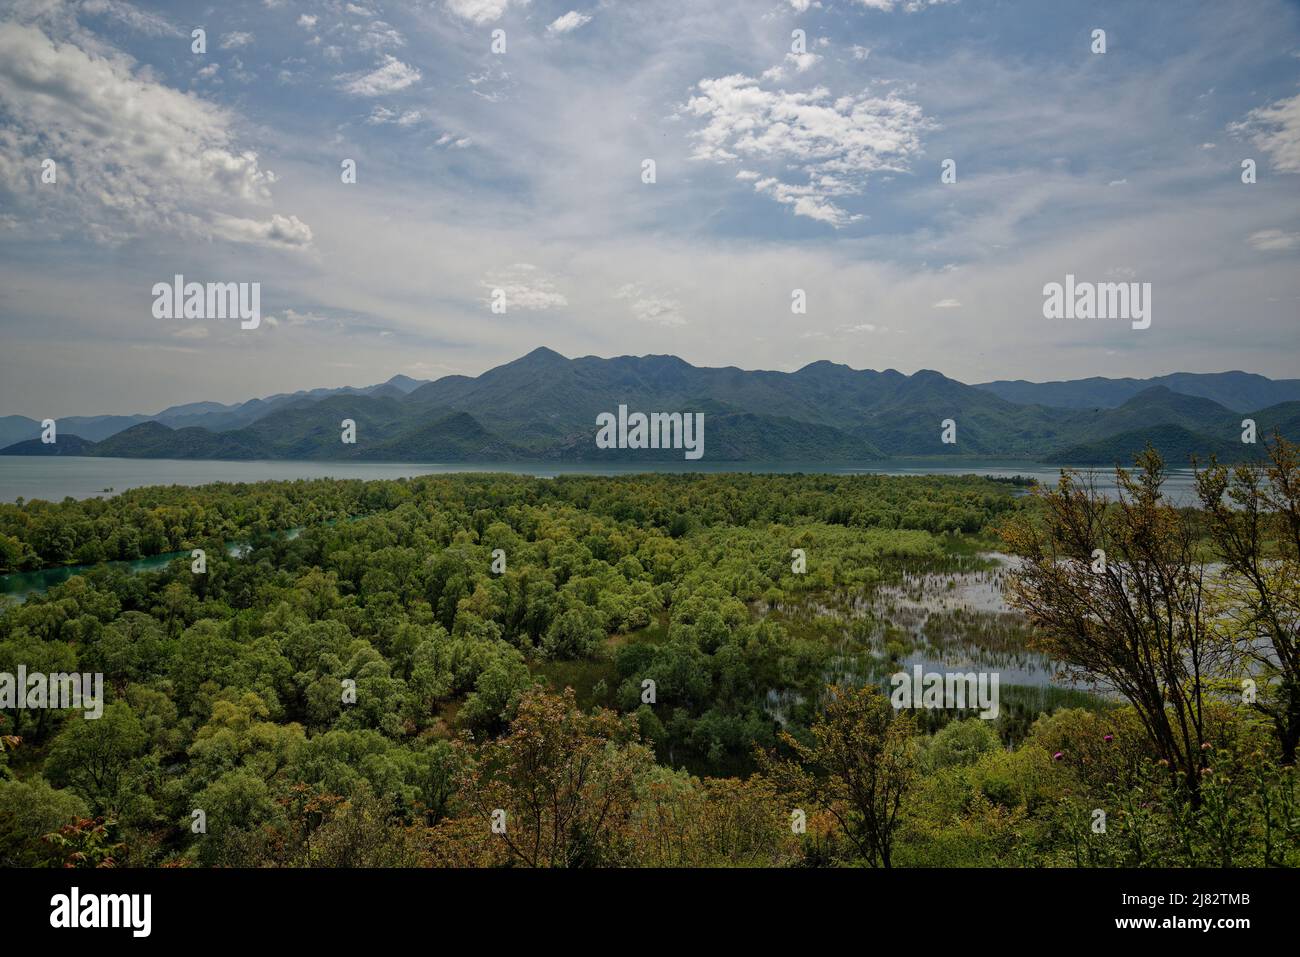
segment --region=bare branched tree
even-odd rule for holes
[[[1230,620],[1234,642],[1241,655],[1256,666],[1262,687],[1252,705],[1272,721],[1278,734],[1284,763],[1294,764],[1300,737],[1300,447],[1277,434],[1267,446],[1269,459],[1265,464],[1242,464],[1230,469],[1212,460],[1209,467],[1197,473],[1197,489],[1218,554],[1225,566],[1221,576],[1225,613]]]
[[[1204,565],[1198,554],[1196,533],[1190,522],[1160,493],[1167,473],[1159,455],[1149,447],[1138,457],[1136,470],[1116,469],[1118,499],[1112,502],[1075,472],[1063,471],[1057,488],[1037,492],[1042,508],[1015,521],[1003,532],[1007,546],[1024,561],[1010,577],[1009,601],[1027,615],[1035,631],[1030,644],[1054,658],[1112,686],[1133,705],[1155,749],[1195,801],[1205,757],[1205,699],[1208,679],[1221,654],[1207,621]]]

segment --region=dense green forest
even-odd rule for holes
[[[1300,806],[1294,764],[1298,515],[1294,456],[1277,448],[1272,467],[1202,474],[1203,509],[1176,511],[1160,499],[1158,461],[1125,478],[1126,501],[1107,504],[1078,484],[1026,495],[1022,484],[975,478],[798,475],[450,476],[393,481],[316,481],[137,489],[108,499],[0,505],[0,571],[187,551],[162,571],[134,574],[108,563],[0,611],[0,671],[103,673],[103,717],[46,709],[0,710],[0,864],[11,866],[882,866],[1295,865],[1300,862]],[[971,709],[895,710],[886,680],[910,656],[959,640],[983,654],[1017,660],[1033,653],[1117,691],[1003,683],[1000,716],[982,721]],[[904,611],[973,577],[1002,584],[1022,614],[945,610],[912,629]],[[1164,641],[1153,672],[1125,648]],[[1253,475],[1256,508],[1214,509],[1225,496],[1248,496]],[[1089,545],[1107,549],[1110,565],[1088,580]],[[1223,569],[1212,581],[1191,574],[1210,552]],[[1189,679],[1182,653],[1217,663]],[[1259,697],[1243,701],[1241,677],[1253,676]],[[1012,567],[987,554],[1000,548],[1021,556]],[[198,574],[187,550],[206,553]]]
[[[504,506],[527,508],[566,505],[604,517],[662,530],[674,539],[700,526],[819,522],[847,526],[975,532],[1009,506],[1007,484],[968,478],[917,477],[904,483],[880,476],[822,476],[810,477],[659,475],[626,479],[565,476],[550,480],[503,476],[389,481],[330,480],[136,488],[107,499],[0,503],[0,573],[57,565],[131,559],[189,548],[211,539],[245,540],[275,532],[393,510],[406,503],[451,509],[446,516],[481,535],[481,515],[496,516]]]

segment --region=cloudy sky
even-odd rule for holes
[[[1243,369],[1277,377],[1300,377],[1300,6],[1291,2],[1070,3],[1035,0],[251,0],[220,3],[0,0],[0,415],[148,412],[195,399],[230,401],[296,389],[479,372],[544,344],[569,356],[674,353],[695,364],[790,370],[823,358],[860,368],[935,369],[966,382]],[[263,324],[253,331],[234,321],[154,319],[151,288],[178,273],[201,282],[260,282]],[[1153,324],[1043,318],[1043,286],[1070,273],[1082,280],[1151,282]],[[807,314],[791,314],[793,289],[806,291]],[[506,291],[506,314],[488,308],[493,289]],[[1256,161],[1257,183],[1241,183],[1243,159]],[[356,183],[342,183],[341,163],[356,161]],[[42,182],[43,160],[54,159],[57,182]],[[1093,53],[1093,30],[1105,30],[1106,53]],[[205,30],[206,52],[192,52],[194,29]],[[655,161],[655,183],[642,182],[645,159]],[[951,158],[957,182],[940,181]]]

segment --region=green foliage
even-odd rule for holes
[[[927,750],[927,756],[932,766],[937,769],[959,766],[967,766],[978,761],[987,753],[999,748],[1000,742],[996,733],[987,722],[977,718],[950,723],[932,737]]]
[[[108,559],[205,543],[208,573],[192,575],[187,556],[138,575],[102,565],[0,611],[0,671],[100,671],[106,680],[103,718],[45,710],[0,711],[0,865],[378,866],[525,863],[774,866],[877,863],[942,865],[1142,863],[1296,864],[1297,807],[1294,772],[1280,767],[1267,724],[1244,711],[1212,709],[1203,800],[1192,809],[1164,779],[1135,712],[1067,691],[1004,688],[1004,718],[995,723],[937,713],[918,730],[910,715],[896,720],[869,693],[891,640],[898,658],[947,640],[984,641],[991,653],[1024,655],[1024,629],[992,616],[941,614],[917,630],[864,599],[880,590],[992,567],[977,555],[993,525],[1022,508],[1008,485],[969,477],[686,475],[536,478],[466,475],[387,482],[304,482],[138,490],[109,500],[0,506],[0,561],[63,562],[100,549]],[[616,827],[581,817],[559,842],[507,852],[483,820],[485,787],[520,808],[544,807],[530,781],[573,803],[594,780],[569,781],[562,769],[597,770],[596,784],[616,802]],[[851,808],[836,773],[888,769],[880,803]],[[807,834],[790,831],[795,784],[807,799]],[[1108,807],[1110,844],[1090,832],[1088,814]],[[762,775],[755,752],[773,753],[786,775]],[[857,704],[837,711],[826,689],[835,680]],[[806,551],[807,571],[791,568],[794,548]],[[536,744],[555,767],[529,765]],[[506,551],[505,571],[492,568],[494,548]],[[248,541],[237,556],[221,544]]]
[[[57,853],[42,839],[67,822],[86,817],[89,812],[87,804],[71,791],[53,789],[45,779],[38,776],[25,781],[0,780],[0,865],[7,868],[49,865],[57,861]]]

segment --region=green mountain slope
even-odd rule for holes
[[[1263,376],[1237,371],[1219,373],[1176,373],[1147,379],[1094,377],[1076,380],[1035,383],[1022,380],[1002,380],[977,384],[976,388],[992,392],[1007,400],[1021,404],[1039,404],[1051,407],[1104,409],[1117,407],[1149,388],[1163,386],[1177,393],[1209,399],[1231,410],[1242,412],[1284,402],[1300,400],[1300,379],[1271,380]]]
[[[1225,463],[1261,459],[1264,453],[1262,444],[1246,445],[1237,440],[1193,432],[1179,425],[1161,424],[1148,428],[1121,433],[1091,442],[1062,446],[1049,455],[1052,461],[1074,465],[1133,466],[1134,458],[1150,443],[1171,467],[1188,467],[1194,456],[1204,464],[1212,454]]]
[[[156,422],[145,422],[118,433],[96,444],[88,454],[104,457],[202,459],[259,459],[276,457],[271,448],[240,432],[211,432],[194,426],[175,430]]]
[[[177,427],[152,419],[83,446],[80,454],[130,457],[498,462],[507,460],[674,461],[684,460],[684,450],[607,450],[595,447],[597,417],[626,405],[631,412],[702,412],[706,416],[704,461],[868,461],[882,456],[982,456],[1068,462],[1125,462],[1151,438],[1167,445],[1173,461],[1182,462],[1193,452],[1225,458],[1252,457],[1254,449],[1241,447],[1239,423],[1248,415],[1170,386],[1145,387],[1114,407],[1063,408],[1012,402],[986,387],[969,386],[929,369],[910,374],[856,369],[827,361],[812,363],[792,373],[695,367],[672,355],[568,358],[543,347],[476,377],[450,376],[426,384],[399,377],[365,389],[325,389],[262,398],[230,407],[214,403],[192,403],[164,411],[173,423],[221,423],[221,428],[185,424]],[[1300,400],[1271,404],[1254,413],[1261,440],[1275,427],[1290,437],[1300,435]],[[1214,388],[1278,392],[1262,377],[1228,374]],[[31,420],[11,417],[11,429],[30,438]],[[956,443],[942,442],[945,420],[956,423]],[[356,442],[342,442],[344,420],[355,422]]]
[[[57,455],[78,456],[93,454],[95,443],[74,434],[58,434],[55,442],[47,444],[38,438],[24,440],[10,445],[0,450],[0,455],[31,456],[53,456]]]
[[[364,460],[379,461],[468,462],[484,462],[507,461],[532,457],[528,450],[508,442],[487,430],[472,416],[459,411],[428,424],[416,426],[382,443],[360,450],[357,457]]]

